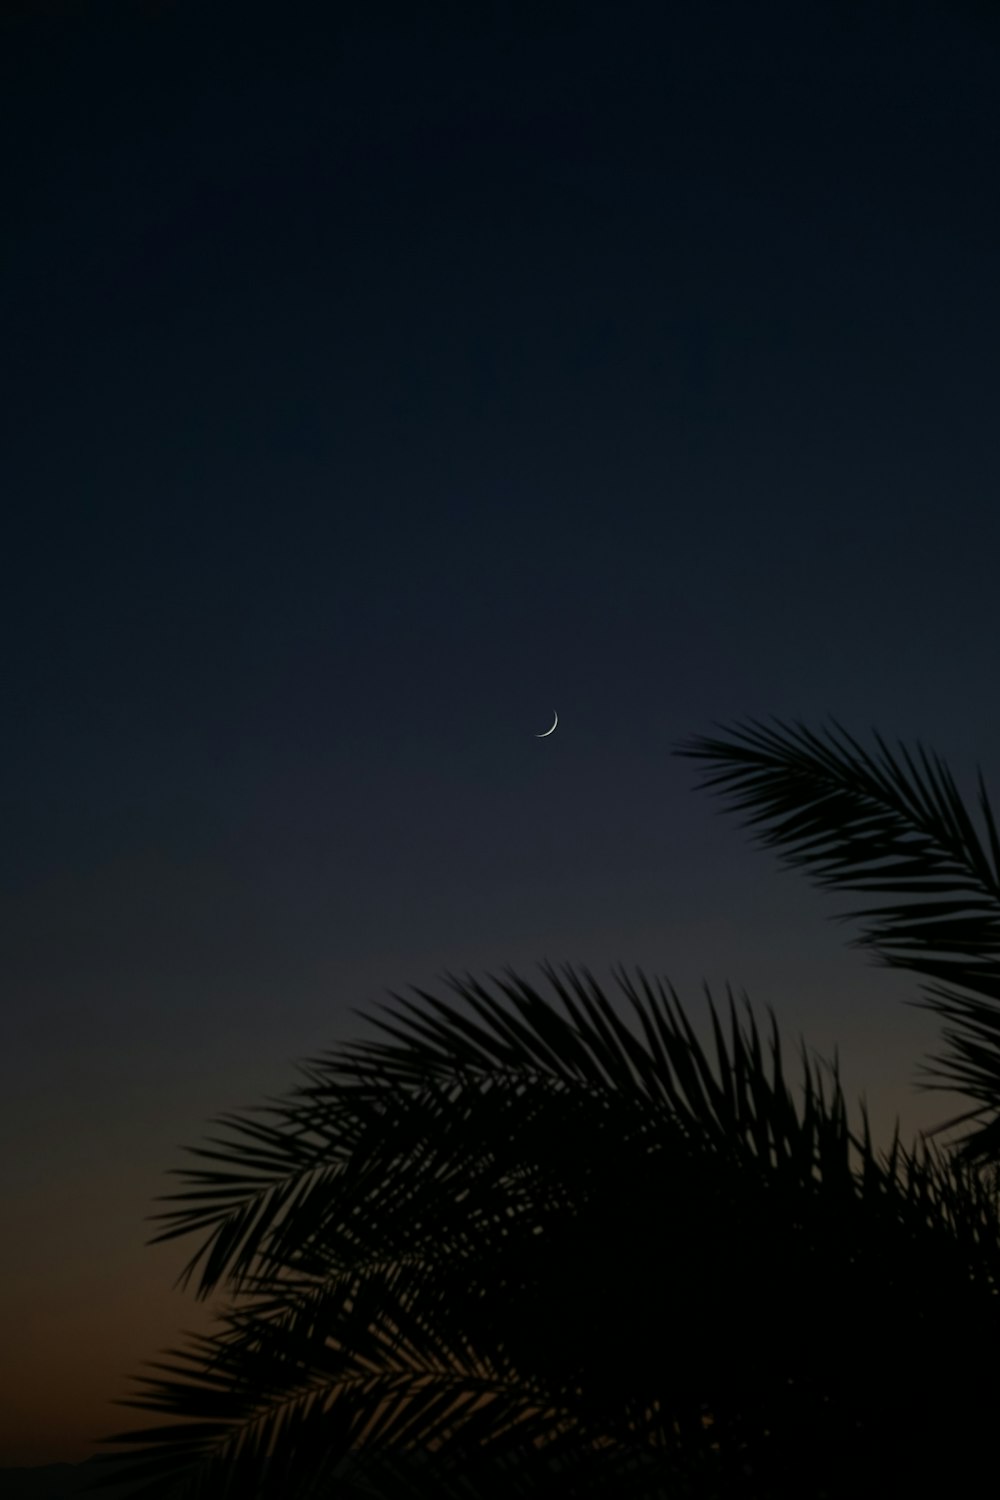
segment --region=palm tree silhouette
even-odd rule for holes
[[[957,1142],[953,1149],[961,1160],[995,1166],[1000,1159],[1000,840],[980,768],[976,775],[987,842],[980,841],[946,764],[917,745],[924,777],[903,745],[899,748],[905,768],[873,730],[883,759],[880,765],[832,718],[843,744],[828,730],[826,744],[802,725],[772,730],[751,719],[751,726],[730,731],[739,744],[699,736],[674,752],[725,767],[701,785],[727,788],[736,807],[756,809],[748,824],[772,823],[758,840],[766,846],[786,847],[785,863],[817,871],[817,884],[849,890],[892,893],[902,898],[892,905],[840,914],[839,921],[868,917],[868,930],[850,945],[874,950],[877,962],[948,982],[924,987],[924,999],[907,1002],[934,1011],[956,1024],[943,1032],[952,1048],[921,1069],[923,1088],[953,1090],[978,1101],[978,1107],[938,1125],[933,1135],[973,1119],[983,1122]]]
[[[850,1129],[835,1057],[829,1094],[801,1044],[802,1101],[788,1088],[773,1011],[768,1065],[748,998],[745,1024],[728,989],[728,1038],[706,986],[714,1065],[669,984],[617,969],[614,979],[637,1024],[626,1025],[589,971],[543,964],[548,994],[509,970],[489,981],[445,976],[460,1005],[419,990],[373,1024],[390,1039],[345,1044],[301,1067],[307,1081],[288,1098],[253,1110],[273,1119],[220,1116],[231,1137],[189,1151],[214,1165],[179,1169],[186,1182],[154,1243],[197,1231],[205,1240],[180,1277],[205,1298],[224,1285],[232,1300],[212,1337],[196,1336],[128,1405],[173,1416],[174,1423],[106,1439],[141,1449],[121,1458],[146,1495],[300,1500],[322,1496],[682,1496],[829,1497],[879,1491],[969,1490],[988,1455],[999,1377],[982,1375],[981,1352],[1000,1331],[1000,1201],[996,1179],[981,1169],[988,1134],[946,1156],[928,1141],[876,1153],[863,1103],[861,1135]],[[997,841],[985,796],[992,870],[947,782],[921,790],[813,741],[756,730],[749,748],[704,739],[681,751],[729,764],[719,778],[781,823],[770,841],[793,840],[842,883],[875,857],[893,861],[876,889],[974,891],[980,915],[964,918],[946,901],[880,911],[879,940],[898,962],[940,978],[929,949],[973,955],[953,980],[982,982],[995,922]],[[958,1082],[986,1103],[991,1056],[977,1043]]]

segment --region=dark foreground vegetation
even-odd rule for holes
[[[876,1151],[865,1115],[852,1127],[835,1068],[810,1064],[804,1045],[790,1081],[774,1019],[763,1041],[748,1001],[708,1005],[711,1045],[701,1043],[670,985],[617,971],[618,1007],[587,972],[543,966],[544,990],[509,971],[488,983],[447,977],[454,1000],[419,992],[374,1023],[387,1039],[344,1045],[304,1067],[305,1082],[287,1099],[221,1122],[230,1135],[196,1150],[158,1240],[197,1232],[202,1243],[183,1274],[204,1297],[225,1286],[232,1302],[217,1331],[161,1364],[132,1404],[173,1422],[108,1440],[140,1449],[119,1464],[163,1500],[317,1500],[322,1497],[677,1496],[832,1500],[860,1494],[973,1494],[992,1465],[998,1397],[1000,1226],[996,1170],[1000,1106],[1000,844],[982,785],[983,844],[943,766],[869,757],[854,741],[757,727],[681,749],[723,768],[713,779],[769,828],[764,837],[828,885],[893,894],[897,904],[868,911],[866,942],[884,961],[937,981],[922,1000],[951,1021],[939,1085],[968,1095],[975,1127],[945,1153],[928,1141]]]

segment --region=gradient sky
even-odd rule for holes
[[[975,3],[649,3],[315,7],[327,20],[212,20],[212,4],[81,4],[6,6],[0,26],[2,334],[3,910],[0,1066],[0,1464],[87,1457],[101,1435],[149,1419],[113,1406],[142,1366],[210,1316],[173,1283],[196,1241],[146,1248],[155,1198],[216,1116],[295,1086],[294,1062],[363,1031],[349,1010],[452,970],[584,961],[603,979],[618,960],[670,977],[700,1027],[704,980],[775,1007],[786,1044],[839,1052],[849,1102],[866,1089],[879,1137],[899,1112],[905,1136],[956,1111],[955,1097],[914,1091],[915,1067],[940,1041],[936,1018],[901,1003],[920,988],[845,947],[857,929],[830,920],[859,901],[824,896],[757,847],[671,748],[689,736],[768,714],[922,743],[944,755],[968,794],[977,763],[997,792],[1000,258],[1000,23]]]

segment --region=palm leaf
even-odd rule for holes
[[[737,809],[753,811],[744,823],[756,829],[759,843],[780,849],[784,863],[810,871],[820,886],[892,894],[896,901],[839,915],[839,920],[864,919],[867,931],[851,945],[873,949],[879,961],[942,982],[923,989],[924,999],[910,1002],[953,1019],[958,1025],[944,1034],[952,1049],[924,1071],[924,1087],[958,1090],[979,1101],[979,1108],[937,1126],[935,1134],[972,1119],[987,1121],[957,1142],[955,1148],[968,1162],[996,1161],[1000,1150],[1000,879],[1000,838],[980,771],[979,800],[985,827],[985,844],[978,836],[946,765],[917,746],[922,772],[904,746],[896,758],[876,733],[882,761],[868,754],[835,720],[826,742],[801,725],[771,729],[751,720],[751,726],[731,729],[732,741],[705,736],[686,742],[673,752],[722,767],[700,785],[724,790]]]
[[[997,1198],[978,1177],[928,1151],[877,1158],[869,1135],[850,1132],[835,1063],[829,1100],[801,1045],[804,1103],[798,1106],[786,1082],[773,1013],[768,1066],[747,997],[745,1027],[728,991],[729,1041],[708,992],[714,1066],[669,985],[620,972],[617,983],[639,1026],[630,1030],[589,972],[542,965],[553,999],[508,970],[493,985],[447,977],[459,1005],[421,992],[374,1025],[391,1039],[346,1044],[306,1065],[307,1084],[269,1109],[277,1124],[223,1117],[233,1139],[216,1141],[215,1166],[181,1169],[189,1190],[171,1195],[164,1238],[199,1233],[202,1293],[226,1283],[235,1301],[216,1333],[177,1355],[130,1405],[169,1417],[170,1425],[114,1435],[154,1496],[303,1500],[321,1493],[367,1494],[488,1495],[716,1494],[752,1475],[760,1493],[800,1495],[816,1450],[847,1471],[886,1452],[903,1475],[913,1448],[925,1479],[936,1461],[920,1444],[957,1402],[974,1414],[993,1388],[952,1374],[932,1393],[921,1371],[963,1366],[954,1323],[1000,1332],[993,1290],[1000,1272]],[[819,1306],[838,1330],[835,1342],[815,1338],[808,1314]],[[421,1476],[392,1466],[423,1453]]]

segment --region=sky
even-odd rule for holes
[[[661,3],[283,7],[237,20],[205,3],[25,3],[0,15],[0,169],[2,768],[0,1087],[0,1465],[86,1459],[106,1434],[149,1421],[121,1406],[143,1364],[210,1326],[211,1309],[173,1286],[196,1241],[148,1247],[156,1201],[216,1116],[292,1090],[298,1061],[371,1032],[355,1014],[413,983],[443,994],[442,973],[582,962],[604,981],[618,962],[670,978],[698,1028],[729,981],[762,1019],[773,1005],[785,1046],[838,1055],[850,1107],[864,1090],[879,1141],[900,1116],[903,1139],[957,1111],[956,1097],[916,1091],[917,1066],[942,1045],[936,1017],[906,1005],[921,985],[846,947],[858,930],[831,919],[860,901],[822,894],[750,838],[675,746],[750,718],[828,724],[938,751],[972,802],[976,766],[998,787],[997,665],[1000,25],[988,6],[957,3]]]

